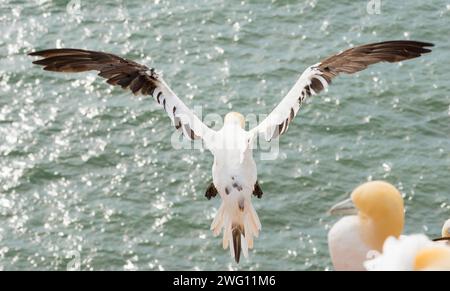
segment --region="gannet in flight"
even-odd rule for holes
[[[210,129],[183,103],[154,69],[120,57],[113,54],[77,49],[52,49],[35,52],[29,55],[43,57],[33,63],[44,66],[44,71],[69,72],[99,71],[99,76],[106,78],[108,83],[130,89],[135,94],[152,95],[168,114],[173,126],[187,138],[193,140],[202,140],[204,145],[215,156],[212,170],[213,182],[207,190],[205,196],[209,199],[219,194],[222,199],[222,203],[211,225],[214,234],[218,236],[223,228],[223,246],[225,250],[229,245],[232,256],[239,262],[241,250],[246,257],[249,249],[253,249],[253,238],[258,236],[262,226],[251,202],[252,194],[260,198],[263,193],[257,181],[257,170],[253,155],[253,142],[258,135],[263,135],[267,141],[277,138],[286,132],[304,100],[309,96],[314,95],[325,89],[334,77],[341,73],[351,74],[363,70],[368,66],[380,62],[398,62],[418,57],[430,51],[431,43],[412,41],[389,41],[354,47],[332,56],[306,69],[292,88],[271,113],[257,126],[249,131],[245,130],[245,118],[239,113],[233,112],[226,114],[223,128],[217,131]]]
[[[414,268],[414,260],[420,251],[431,248],[430,255],[442,252],[434,248],[443,249],[442,253],[449,253],[450,249],[445,242],[434,242],[423,234],[401,235],[404,227],[404,206],[403,199],[399,191],[391,184],[381,181],[371,181],[358,186],[351,194],[351,198],[334,205],[330,210],[330,214],[349,214],[333,225],[328,234],[328,244],[331,257],[335,270],[342,271],[385,270],[405,270],[424,269],[426,255],[420,256],[421,267]],[[442,237],[436,240],[447,240],[446,235],[448,225],[444,224]],[[437,264],[425,268],[438,268]]]

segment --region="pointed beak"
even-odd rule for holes
[[[331,215],[356,215],[358,212],[357,208],[356,208],[351,199],[350,197],[349,199],[347,199],[334,205],[328,212]]]

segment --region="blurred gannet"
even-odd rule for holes
[[[444,224],[442,230],[442,237],[449,238],[450,236],[450,219],[448,219]]]
[[[367,270],[372,271],[398,271],[433,270],[450,270],[450,247],[445,245],[445,243],[435,242],[431,241],[428,237],[422,234],[414,234],[412,235],[403,235],[398,238],[389,237],[384,244],[382,253],[374,258],[366,261],[364,264]]]
[[[404,224],[404,211],[403,198],[397,189],[390,184],[382,181],[372,181],[359,186],[351,193],[351,198],[337,204],[332,207],[329,212],[332,214],[351,214],[350,216],[346,216],[333,225],[328,234],[328,244],[331,257],[335,270],[365,270],[364,263],[368,258],[367,256],[370,251],[382,251],[383,244],[389,236],[399,237],[403,230]]]
[[[391,184],[381,181],[371,181],[358,186],[352,193],[350,198],[333,206],[329,212],[333,214],[354,214],[350,216],[346,216],[333,225],[328,234],[328,244],[331,257],[335,270],[413,270],[414,260],[418,252],[426,248],[444,247],[446,243],[434,242],[423,234],[401,235],[404,227],[404,206],[403,199],[399,191]],[[448,220],[442,229],[443,237],[448,236]]]
[[[446,241],[450,246],[450,219],[446,221],[443,226],[442,229],[441,236],[442,234],[441,238],[434,239],[434,241]]]
[[[442,230],[442,237],[432,241],[426,236],[422,234],[406,235],[402,235],[397,239],[390,237],[384,242],[382,254],[378,255],[374,259],[368,260],[364,263],[367,270],[374,271],[386,271],[441,270],[450,271],[450,246],[448,242],[450,239],[450,219],[444,223]]]
[[[225,250],[229,245],[232,256],[239,262],[241,250],[246,257],[249,249],[253,249],[253,238],[258,236],[262,226],[251,202],[252,194],[260,198],[263,193],[257,181],[257,170],[253,155],[253,143],[258,135],[263,135],[268,142],[285,133],[306,97],[317,94],[328,86],[333,78],[342,73],[351,74],[362,70],[373,64],[381,62],[398,62],[418,57],[430,51],[431,43],[412,41],[388,41],[355,47],[332,56],[306,69],[292,88],[271,113],[257,126],[249,131],[245,130],[245,118],[239,113],[233,112],[226,114],[223,128],[217,131],[211,129],[202,122],[174,93],[159,74],[153,69],[130,60],[108,53],[78,49],[52,49],[34,52],[29,55],[43,57],[32,63],[44,66],[44,71],[69,72],[99,71],[99,76],[106,78],[108,83],[130,89],[135,94],[152,95],[168,115],[174,127],[190,140],[202,140],[204,145],[215,156],[212,170],[213,182],[208,188],[205,195],[208,199],[219,194],[222,199],[222,203],[211,225],[214,234],[218,235],[223,230],[223,246]]]
[[[450,271],[450,247],[445,247],[434,246],[432,247],[425,248],[421,250],[415,255],[414,262],[413,270],[420,271]]]

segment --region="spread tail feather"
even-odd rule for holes
[[[224,213],[224,204],[223,201],[212,223],[210,228],[213,232],[214,236],[218,236],[220,233],[221,229],[223,225]]]
[[[215,236],[219,235],[222,229],[224,229],[223,236],[223,248],[226,249],[230,247],[231,256],[235,258],[236,262],[239,264],[241,252],[246,257],[248,257],[248,249],[253,249],[254,243],[254,237],[258,237],[261,228],[261,224],[257,214],[250,201],[246,202],[244,207],[243,214],[238,218],[242,221],[236,221],[236,217],[232,217],[226,210],[225,204],[223,201],[211,225],[211,229]]]
[[[243,237],[244,231],[243,227],[235,224],[235,225],[232,226],[232,236],[233,244],[232,256],[234,252],[234,257],[236,262],[239,263],[240,259],[241,249],[241,237]]]

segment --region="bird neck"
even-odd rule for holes
[[[403,215],[386,215],[382,217],[372,218],[360,214],[359,216],[361,223],[361,234],[364,241],[370,248],[375,250],[382,251],[383,244],[388,237],[393,236],[397,238],[400,236],[403,230],[404,222]]]

